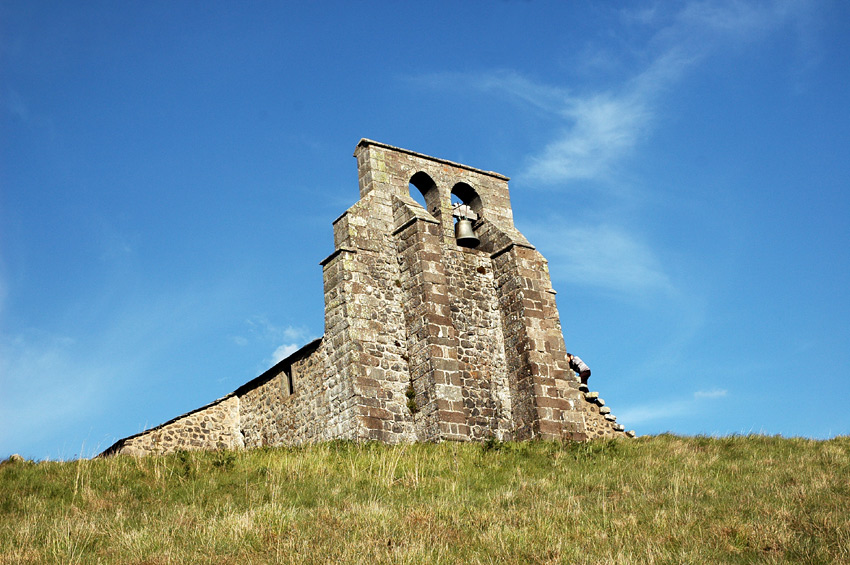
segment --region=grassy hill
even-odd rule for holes
[[[850,436],[824,441],[757,436],[686,438],[666,435],[638,439],[571,444],[536,442],[512,444],[424,444],[397,446],[333,443],[295,449],[272,449],[237,452],[189,452],[137,459],[121,456],[107,459],[36,463],[7,461],[0,466],[0,563],[714,563],[850,563]]]

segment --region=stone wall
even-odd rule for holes
[[[583,388],[566,361],[566,349],[546,260],[513,225],[507,177],[363,139],[355,150],[361,199],[333,222],[334,251],[322,262],[325,304],[325,335],[221,400],[144,433],[120,441],[108,451],[140,452],[297,444],[338,438],[391,442],[500,439],[575,439],[617,436],[626,433],[597,395]],[[472,247],[459,245],[454,233],[455,211],[452,199],[474,211],[473,231],[480,242]],[[411,198],[411,191],[421,192],[425,208]]]
[[[104,454],[122,453],[133,455],[143,455],[151,453],[163,453],[181,450],[195,450],[232,449],[244,446],[239,425],[239,399],[234,393],[202,408],[179,417],[155,428],[121,440],[106,450]]]
[[[278,368],[267,382],[248,388],[240,394],[240,421],[245,447],[255,447],[307,443],[339,437],[333,433],[331,411],[334,404],[335,387],[328,386],[326,352],[320,345],[314,352],[293,359]]]
[[[513,437],[512,396],[505,355],[502,317],[500,313],[493,264],[488,254],[472,249],[447,249],[446,257],[452,325],[457,328],[458,374],[460,378],[460,392],[463,398],[465,416],[469,427],[469,439],[485,439],[493,437],[502,440]]]

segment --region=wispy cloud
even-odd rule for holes
[[[263,316],[254,316],[246,321],[246,331],[247,337],[243,335],[231,336],[232,341],[241,346],[247,345],[251,341],[273,344],[274,348],[269,358],[265,359],[264,364],[273,365],[292,354],[309,341],[315,338],[307,328],[290,325],[283,327],[276,325]]]
[[[692,402],[688,400],[677,400],[665,402],[656,402],[632,407],[617,411],[618,421],[628,423],[629,426],[637,426],[651,422],[656,422],[662,420],[671,420],[670,428],[674,428],[674,422],[688,414],[691,410],[692,406]]]
[[[669,399],[631,407],[618,412],[618,420],[626,422],[630,425],[639,425],[667,420],[670,422],[670,429],[674,428],[677,420],[704,412],[709,406],[706,402],[714,402],[727,397],[729,393],[724,389],[710,389],[712,390],[694,392],[691,397]]]
[[[498,70],[489,72],[461,73],[439,73],[422,77],[422,82],[434,87],[449,89],[461,87],[508,96],[520,104],[542,113],[549,118],[557,131],[554,139],[545,146],[541,152],[528,158],[528,166],[514,179],[549,184],[576,179],[593,179],[606,177],[614,164],[631,150],[651,125],[652,115],[644,85],[635,85],[626,92],[600,91],[581,95],[573,93],[567,88],[540,83],[511,70]]]
[[[547,232],[529,233],[551,261],[553,278],[571,284],[593,286],[629,295],[676,291],[657,250],[657,243],[643,237],[617,218],[623,195],[629,195],[631,206],[635,190],[628,166],[659,123],[665,119],[663,97],[706,58],[724,48],[744,45],[794,20],[806,3],[789,1],[753,3],[734,1],[724,2],[688,2],[675,9],[621,10],[617,15],[620,25],[636,27],[647,33],[633,34],[643,42],[619,51],[616,56],[603,45],[597,45],[596,53],[609,70],[620,69],[619,74],[604,87],[578,92],[556,82],[543,82],[510,70],[468,73],[445,73],[428,77],[428,84],[447,89],[463,88],[505,96],[533,112],[544,114],[552,125],[549,140],[527,156],[524,168],[513,179],[526,186],[544,186],[560,191],[590,190],[604,196],[591,202],[597,218],[606,218],[594,224],[590,216],[584,223],[547,221],[548,225],[568,226]],[[585,55],[593,56],[593,47]]]
[[[294,353],[299,349],[299,345],[296,343],[282,345],[276,348],[272,355],[272,364],[277,363],[282,360]]]
[[[296,351],[315,336],[311,336],[306,328],[287,326],[279,332],[285,342],[276,347],[270,359],[272,365],[284,359]]]
[[[706,390],[701,390],[694,393],[694,399],[712,399],[721,398],[727,396],[728,392],[726,389],[718,389],[714,389]]]
[[[590,286],[608,289],[623,294],[644,294],[648,292],[669,292],[673,290],[673,286],[661,263],[650,246],[622,228],[606,224],[569,226],[546,230],[526,230],[550,260],[551,275],[553,279],[571,284]],[[565,226],[563,219],[548,219],[546,225]]]
[[[781,0],[762,2],[749,2],[738,0],[729,0],[724,2],[710,1],[697,1],[686,3],[675,16],[674,23],[665,31],[678,36],[677,41],[703,45],[702,49],[712,48],[712,44],[706,44],[707,39],[714,43],[731,41],[746,42],[760,39],[762,34],[770,32],[780,25],[793,19],[803,10],[808,9],[811,3],[804,0]]]
[[[8,296],[8,283],[6,282],[5,271],[5,266],[3,262],[2,256],[0,256],[0,315],[2,315],[4,311]]]
[[[255,316],[245,321],[245,330],[244,335],[236,335],[229,337],[233,342],[241,347],[245,346],[252,342],[269,344],[274,348],[270,356],[262,361],[266,365],[273,365],[293,354],[305,344],[316,337],[305,327],[289,325],[285,326],[278,326],[264,316]]]
[[[25,127],[37,130],[51,140],[56,137],[56,132],[53,121],[49,116],[41,115],[31,110],[27,100],[18,92],[8,88],[0,93],[0,111],[7,113],[14,118],[17,122]]]
[[[30,113],[27,105],[19,93],[12,90],[6,89],[5,106],[7,111],[22,122],[28,122],[30,117]]]
[[[465,73],[451,72],[433,73],[413,79],[416,83],[438,89],[449,90],[460,88],[483,92],[506,94],[516,101],[543,111],[548,114],[561,112],[564,98],[569,95],[569,91],[563,88],[539,83],[532,80],[513,70],[500,69],[498,70]]]
[[[66,312],[57,312],[50,328],[17,328],[0,333],[0,457],[13,451],[24,451],[63,437],[67,439],[69,452],[44,454],[53,457],[67,457],[78,453],[88,434],[93,432],[99,442],[101,430],[92,428],[103,413],[111,410],[110,405],[138,402],[138,396],[128,396],[128,389],[141,394],[137,383],[162,381],[166,372],[181,362],[172,356],[181,348],[181,339],[198,326],[220,323],[221,309],[209,305],[227,304],[233,293],[230,286],[210,288],[191,288],[169,295],[132,294],[124,296],[102,292],[96,300],[70,301]],[[110,311],[93,328],[81,311]],[[164,358],[173,358],[169,363],[156,362]],[[93,444],[90,449],[106,447]]]
[[[553,183],[576,179],[597,179],[606,178],[617,161],[632,150],[641,136],[649,127],[653,117],[646,100],[639,96],[623,96],[610,93],[599,93],[587,97],[566,99],[558,115],[566,122],[562,133],[545,147],[541,154],[530,157],[528,167],[520,176],[529,180],[547,183]]]
[[[84,421],[102,400],[104,393],[104,385],[117,367],[110,367],[81,354],[77,343],[69,337],[30,332],[10,338],[0,338],[0,371],[3,393],[0,397],[0,458],[13,450],[12,443],[18,443],[17,449],[40,440],[73,422]],[[80,444],[69,448],[78,449]],[[58,457],[66,454],[53,454]]]
[[[619,12],[622,24],[649,29],[648,39],[625,50],[634,59],[620,62],[619,68],[629,69],[607,89],[576,92],[556,84],[545,84],[510,70],[468,73],[443,73],[427,77],[427,84],[444,88],[465,88],[504,94],[527,106],[550,116],[553,129],[551,141],[528,158],[526,168],[513,178],[534,184],[567,187],[570,181],[589,180],[611,183],[617,180],[621,161],[635,152],[642,140],[650,136],[662,112],[661,96],[706,57],[726,46],[738,46],[757,39],[787,23],[796,21],[807,6],[807,2],[794,0],[756,3],[731,0],[727,2],[688,2],[675,11],[656,9],[623,10]],[[588,50],[586,57],[607,61],[605,45],[600,45],[596,51]]]
[[[616,179],[617,165],[637,148],[642,140],[650,135],[661,111],[661,95],[702,60],[723,45],[748,41],[775,28],[788,19],[791,10],[786,2],[758,5],[741,2],[690,2],[668,22],[661,25],[647,44],[639,48],[650,53],[648,59],[618,85],[608,90],[564,96],[559,109],[552,114],[562,120],[561,131],[540,153],[529,158],[529,164],[519,177],[539,183],[556,184],[578,179],[589,179],[608,182]],[[660,12],[642,10],[634,14],[634,21],[647,25],[659,26]],[[524,89],[526,99],[535,99],[533,85],[529,84]],[[554,88],[548,85],[539,85],[539,91],[548,97]]]

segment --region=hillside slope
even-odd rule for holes
[[[326,563],[519,563],[850,562],[850,436],[824,441],[757,436],[686,438],[664,435],[637,439],[571,443],[363,445],[333,443],[295,449],[179,453],[135,459],[127,456],[65,462],[5,462],[0,467],[0,563]]]

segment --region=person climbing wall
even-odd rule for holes
[[[579,374],[582,384],[587,384],[589,378],[591,374],[590,368],[583,362],[581,358],[568,352],[567,354],[568,362],[572,370]]]

